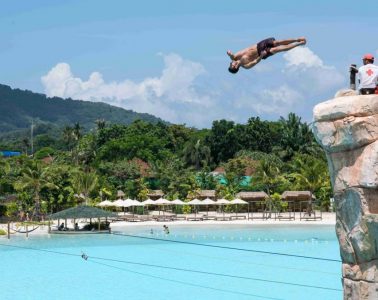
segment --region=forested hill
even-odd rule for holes
[[[95,126],[95,120],[103,119],[108,123],[129,124],[138,119],[153,123],[156,123],[162,120],[150,114],[138,113],[102,103],[68,99],[63,99],[58,97],[48,98],[46,95],[18,89],[13,89],[8,86],[0,84],[0,135],[6,133],[30,127],[32,118],[36,123],[50,124],[61,127],[78,123],[87,130]]]

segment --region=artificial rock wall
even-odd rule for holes
[[[344,300],[378,300],[378,294],[378,95],[350,95],[338,97],[314,106],[314,133],[318,142],[326,152],[334,194],[336,213],[336,232],[339,240],[342,263],[342,278],[344,290]]]

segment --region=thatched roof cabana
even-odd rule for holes
[[[119,198],[123,198],[125,195],[125,193],[121,190],[117,190],[117,197]]]
[[[147,195],[150,199],[155,200],[163,197],[164,196],[164,192],[161,190],[150,190],[150,191]]]
[[[281,196],[282,199],[286,201],[308,201],[312,199],[312,193],[309,191],[285,191]]]
[[[240,193],[236,194],[236,197],[246,201],[262,201],[268,198],[269,197],[265,192],[261,191],[259,192],[238,192]]]
[[[216,193],[216,191],[214,190],[201,190],[199,193],[198,198],[201,199],[209,198],[211,199],[215,199]]]
[[[89,206],[80,205],[80,206],[69,208],[59,212],[50,215],[49,218],[52,219],[71,219],[92,218],[99,218],[116,217],[117,215],[111,212],[107,211],[97,208]]]

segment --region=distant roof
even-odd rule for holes
[[[216,194],[216,191],[214,190],[201,190],[199,193],[199,197],[202,198],[214,198]]]
[[[164,192],[161,190],[150,190],[148,194],[147,195],[148,197],[153,198],[157,197],[159,198],[164,196]]]
[[[285,191],[281,196],[282,199],[287,200],[310,200],[312,197],[312,195],[310,191]]]
[[[117,197],[121,197],[125,196],[125,193],[121,190],[117,190]]]
[[[20,156],[21,154],[21,152],[15,151],[0,151],[0,157],[3,156],[3,157],[7,157]]]
[[[111,212],[107,211],[97,208],[89,206],[80,205],[80,206],[69,208],[59,212],[53,214],[48,217],[51,219],[69,219],[90,218],[99,218],[112,217],[116,217],[117,215]]]
[[[211,174],[216,175],[220,174],[224,174],[226,173],[224,167],[220,166],[216,167],[211,173]]]
[[[259,200],[263,200],[267,198],[268,198],[268,196],[265,192],[261,191],[259,192],[238,192],[240,193],[236,194],[236,197],[241,199],[244,200],[254,200],[258,201]]]

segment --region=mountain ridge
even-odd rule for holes
[[[44,94],[32,92],[28,90],[14,89],[6,85],[0,84],[0,135],[19,131],[30,127],[32,120],[38,123],[54,125],[60,127],[77,123],[87,130],[94,128],[96,120],[103,119],[108,123],[125,124],[129,124],[136,120],[142,120],[153,123],[161,122],[168,123],[157,117],[146,113],[139,113],[101,102],[94,102],[79,100],[74,100],[70,98],[65,99],[58,97],[48,97]]]

